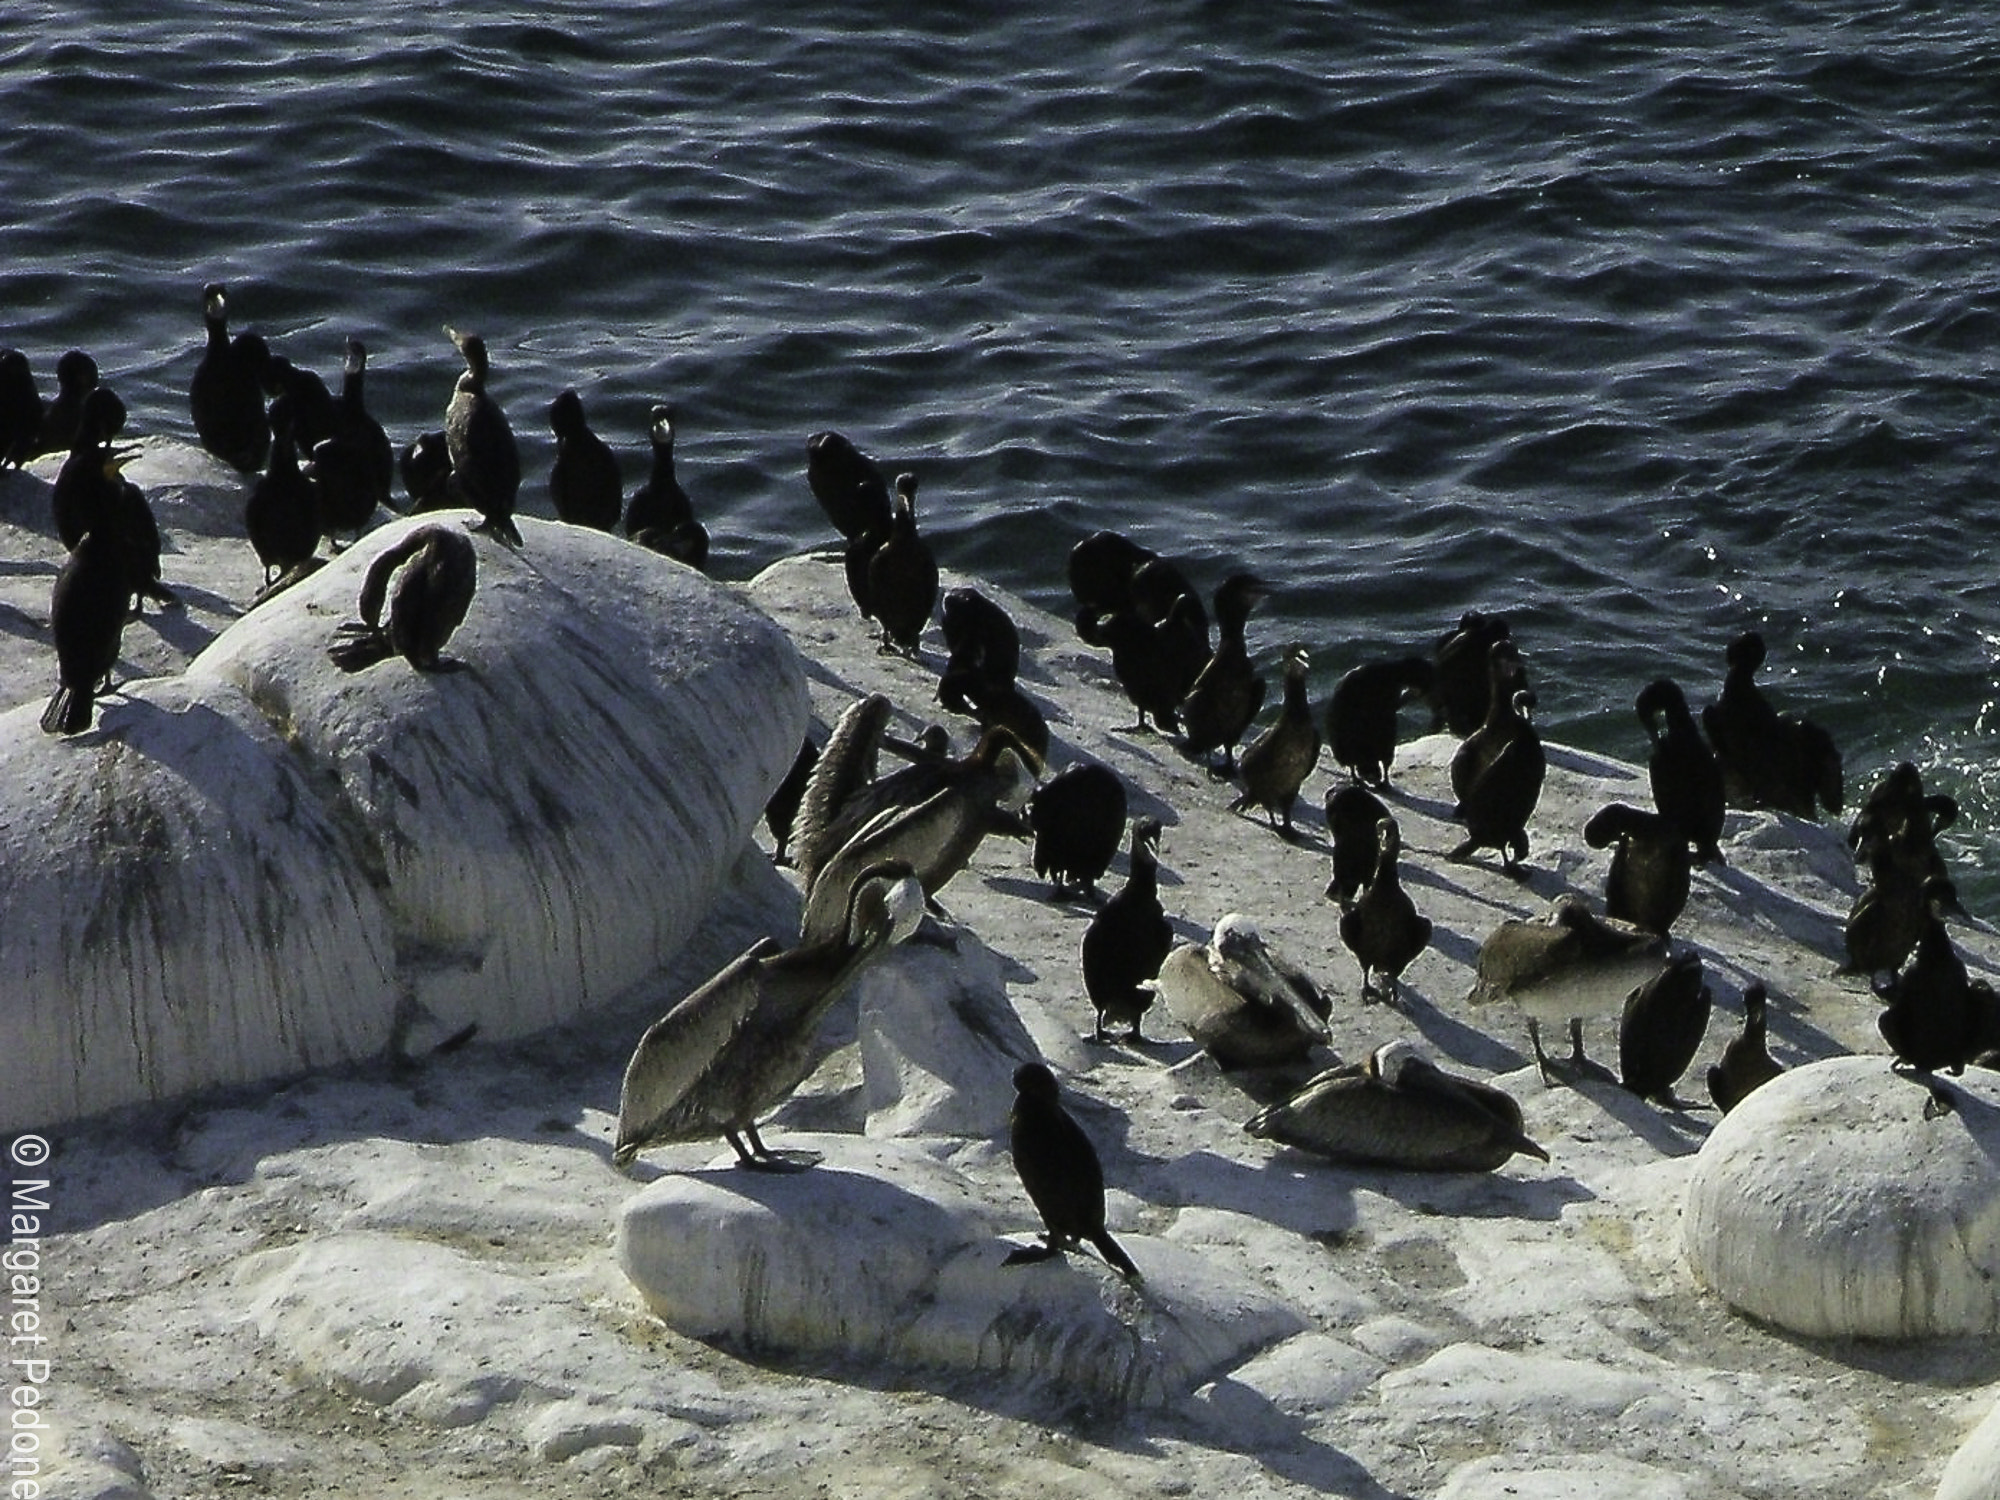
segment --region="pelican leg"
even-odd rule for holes
[[[1553,1086],[1556,1080],[1552,1073],[1552,1065],[1543,1047],[1540,1035],[1538,1019],[1530,1015],[1528,1019],[1528,1030],[1534,1055],[1544,1086]]]
[[[754,1124],[746,1124],[741,1134],[749,1141],[748,1150],[735,1132],[724,1132],[740,1157],[737,1165],[752,1170],[785,1173],[806,1170],[823,1159],[820,1153],[800,1151],[780,1153],[771,1151],[762,1141]]]
[[[1582,1017],[1571,1017],[1569,1025],[1572,1047],[1567,1065],[1575,1077],[1592,1077],[1607,1081],[1616,1081],[1609,1069],[1588,1059],[1585,1054]]]

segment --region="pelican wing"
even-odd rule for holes
[[[827,834],[845,801],[875,777],[881,740],[892,708],[887,697],[874,693],[855,702],[839,717],[806,784],[794,828],[794,858],[801,875],[810,883],[819,867],[836,851],[827,846]]]
[[[681,1132],[699,1124],[685,1107],[689,1097],[757,1012],[763,964],[777,952],[777,944],[765,937],[683,998],[646,1030],[628,1063],[623,1082],[614,1159],[622,1163],[644,1145],[685,1138]]]

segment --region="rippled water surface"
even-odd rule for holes
[[[1267,662],[1289,636],[1313,646],[1320,690],[1363,656],[1428,640],[1469,605],[1508,611],[1529,654],[1550,731],[1635,758],[1644,745],[1629,703],[1645,679],[1670,672],[1698,705],[1713,694],[1727,638],[1753,624],[1772,641],[1771,692],[1836,731],[1854,783],[1907,756],[1969,806],[1957,852],[2000,872],[2000,779],[1991,766],[2000,593],[1993,575],[1995,338],[2000,329],[2000,6],[1831,3],[1802,6],[1152,4],[1140,20],[1088,18],[1088,7],[932,5],[891,26],[872,5],[240,3],[12,0],[0,27],[0,340],[27,349],[44,381],[63,347],[89,347],[146,429],[185,433],[203,281],[229,282],[237,321],[331,376],[349,331],[371,346],[371,401],[400,441],[437,422],[458,367],[442,323],[483,331],[530,471],[526,508],[546,510],[547,400],[572,384],[638,476],[648,404],[676,403],[681,471],[731,576],[832,535],[802,483],[804,435],[831,426],[923,478],[926,524],[945,560],[1057,605],[1068,545],[1109,526],[1182,557],[1202,584],[1247,564],[1280,588],[1252,627]]]

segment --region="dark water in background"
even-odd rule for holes
[[[1992,765],[2000,595],[1986,541],[1995,518],[1996,335],[2000,335],[2000,5],[1242,5],[1163,0],[1136,18],[1088,19],[1079,6],[929,4],[892,26],[863,5],[250,3],[9,0],[0,35],[0,340],[27,349],[45,383],[63,347],[90,348],[132,408],[134,430],[184,433],[204,280],[230,282],[236,321],[332,379],[348,332],[371,346],[371,402],[399,442],[438,422],[458,367],[442,323],[484,332],[529,471],[523,508],[546,513],[547,400],[571,384],[639,477],[647,405],[677,404],[681,476],[718,539],[716,572],[733,577],[832,535],[802,483],[804,435],[831,426],[922,477],[926,526],[944,560],[1060,606],[1067,546],[1106,525],[1181,557],[1205,587],[1245,564],[1279,586],[1251,633],[1266,662],[1288,636],[1314,646],[1318,691],[1362,657],[1428,640],[1468,605],[1508,611],[1536,676],[1546,732],[1635,758],[1644,748],[1629,702],[1645,679],[1672,673],[1699,706],[1719,684],[1725,641],[1754,624],[1773,645],[1766,686],[1835,730],[1854,784],[1907,757],[1968,805],[1956,848],[2000,898],[2000,774]]]

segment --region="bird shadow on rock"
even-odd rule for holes
[[[1266,1396],[1226,1374],[1204,1386],[1185,1409],[1198,1428],[1204,1445],[1256,1459],[1277,1477],[1320,1494],[1341,1496],[1346,1500],[1416,1500],[1412,1494],[1384,1487],[1366,1467],[1351,1455],[1310,1436],[1305,1421],[1284,1411]]]
[[[1829,964],[1837,964],[1845,955],[1844,925],[1839,918],[1769,883],[1729,866],[1708,876],[1729,904],[1740,910],[1755,911],[1758,920],[1809,951],[1827,956]]]
[[[1133,1152],[1126,1167],[1125,1181],[1143,1189],[1147,1203],[1174,1209],[1195,1208],[1236,1214],[1305,1236],[1346,1233],[1358,1227],[1360,1215],[1354,1196],[1355,1182],[1331,1175],[1337,1164],[1295,1148],[1273,1145],[1263,1158],[1240,1162],[1203,1146],[1179,1156],[1149,1156]]]
[[[1589,1187],[1559,1169],[1517,1156],[1509,1163],[1517,1169],[1461,1172],[1403,1171],[1371,1167],[1348,1167],[1322,1160],[1321,1164],[1352,1173],[1356,1186],[1395,1201],[1414,1212],[1429,1217],[1554,1222],[1573,1204],[1596,1201],[1597,1196]]]
[[[161,640],[183,657],[191,660],[209,646],[219,634],[218,629],[202,622],[187,606],[198,596],[204,606],[228,617],[234,614],[233,604],[205,591],[190,591],[183,586],[175,585],[181,599],[180,606],[149,609],[131,623],[148,625]]]
[[[1382,1014],[1381,1028],[1386,1042],[1395,1017],[1407,1023],[1406,1029],[1414,1028],[1432,1047],[1456,1062],[1494,1072],[1510,1071],[1526,1062],[1526,1057],[1484,1028],[1458,1019],[1419,993],[1404,986],[1395,1008],[1378,1007]]]
[[[51,626],[46,616],[39,618],[16,606],[0,602],[0,633],[38,641],[48,639]]]
[[[1555,1085],[1571,1088],[1663,1157],[1681,1157],[1697,1151],[1713,1128],[1712,1120],[1700,1117],[1706,1106],[1680,1094],[1693,1108],[1676,1109],[1643,1099],[1618,1083],[1599,1078]],[[1689,1087],[1692,1073],[1677,1081],[1682,1089]]]

